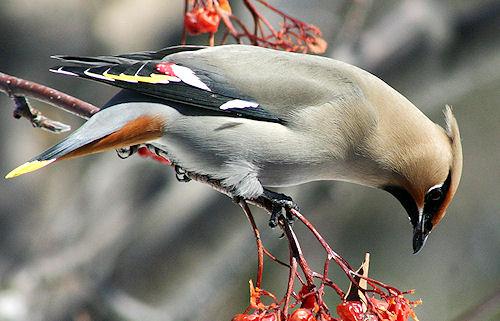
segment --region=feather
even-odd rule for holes
[[[205,70],[172,62],[168,60],[169,55],[185,51],[193,51],[205,48],[198,46],[177,46],[163,49],[155,52],[143,52],[113,56],[83,57],[58,55],[53,58],[69,63],[76,64],[76,66],[58,66],[49,70],[58,73],[76,76],[109,84],[118,87],[132,90],[159,98],[164,99],[166,103],[174,102],[211,110],[220,113],[235,117],[240,117],[265,121],[283,123],[284,121],[250,98],[220,80],[220,74],[213,77]],[[246,106],[252,108],[246,108],[234,103],[236,101],[244,102]]]

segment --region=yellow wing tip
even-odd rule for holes
[[[19,166],[7,174],[5,177],[7,179],[13,178],[27,173],[32,172],[48,165],[56,160],[57,159],[49,159],[51,160],[47,160],[39,161],[37,160],[25,163],[24,164]]]

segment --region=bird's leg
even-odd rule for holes
[[[183,168],[178,165],[174,165],[174,167],[176,175],[176,179],[180,182],[182,182],[186,183],[192,180],[188,177],[187,173]]]
[[[298,207],[291,197],[284,194],[275,192],[265,189],[264,188],[264,192],[262,196],[260,196],[271,203],[271,217],[269,221],[269,226],[274,229],[278,224],[278,219],[281,214],[285,211],[285,218],[289,224],[293,224],[294,220],[293,216],[290,212],[291,209],[295,209],[298,210]]]
[[[174,167],[176,178],[179,182],[183,182],[186,183],[192,180],[189,178],[188,174],[180,165],[172,164],[171,160],[170,160],[167,152],[156,146],[151,144],[145,144],[146,147],[151,153],[164,159],[168,162],[168,165],[173,165]]]
[[[137,152],[139,145],[133,145],[133,146],[122,148],[116,150],[118,157],[122,159],[125,159],[131,156]]]

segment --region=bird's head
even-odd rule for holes
[[[409,157],[400,168],[400,178],[394,184],[382,187],[397,198],[408,213],[413,229],[413,249],[415,254],[423,247],[429,234],[439,223],[445,215],[447,209],[453,198],[458,187],[462,171],[462,150],[458,125],[449,106],[444,110],[447,127],[444,131],[439,128],[440,134],[432,136],[432,140],[426,141],[415,147],[411,153],[414,157]]]

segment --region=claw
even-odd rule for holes
[[[286,220],[289,225],[293,225],[295,221],[295,217],[292,214],[290,210],[293,209],[298,211],[299,210],[297,205],[294,203],[293,202],[293,206],[286,210],[285,215]]]
[[[264,190],[264,195],[262,195],[272,203],[272,207],[271,216],[269,220],[269,226],[274,229],[278,224],[278,218],[283,215],[283,209],[285,213],[285,217],[287,224],[292,225],[294,222],[294,218],[290,211],[292,209],[298,210],[298,207],[289,196],[279,193],[273,192],[268,190]]]
[[[133,145],[133,146],[122,148],[116,150],[118,157],[122,159],[125,159],[131,156],[135,153],[137,152],[139,146],[137,145]]]
[[[243,200],[246,200],[240,196],[238,196],[234,195],[233,197],[232,195],[232,199],[234,203],[239,204],[241,204],[239,203]]]
[[[168,157],[167,153],[159,148],[155,147],[154,146],[154,151],[157,156],[163,157],[168,159]]]
[[[192,180],[188,177],[188,176],[186,171],[184,169],[177,165],[174,166],[174,167],[176,174],[176,179],[180,182],[188,182]]]
[[[271,216],[268,223],[271,228],[276,228],[278,224],[278,218],[281,214],[282,212],[282,207],[273,204],[273,208],[271,214]]]

